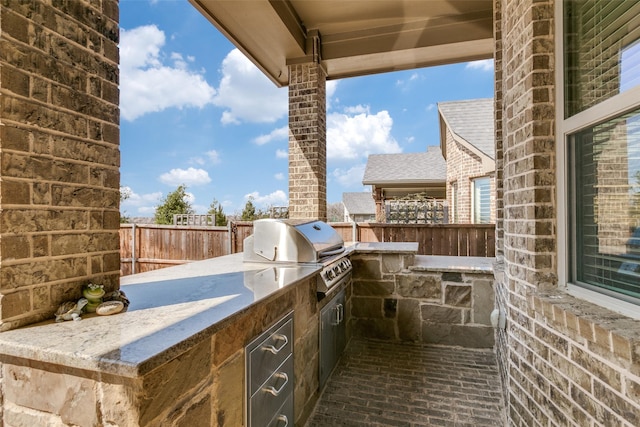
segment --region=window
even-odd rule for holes
[[[451,195],[452,199],[450,204],[452,212],[451,213],[451,223],[459,223],[459,211],[458,202],[459,198],[458,191],[458,182],[456,181],[451,184]]]
[[[472,204],[473,223],[480,224],[490,223],[491,219],[490,212],[491,205],[490,194],[490,181],[489,177],[483,177],[472,180],[473,189]]]
[[[569,278],[571,283],[635,303],[640,303],[640,95],[640,23],[637,18],[640,14],[640,2],[584,0],[564,0],[564,132],[567,138],[566,162],[568,170]]]

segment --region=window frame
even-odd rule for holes
[[[557,189],[556,194],[557,218],[558,284],[559,288],[566,290],[569,294],[623,314],[640,320],[640,306],[617,296],[579,284],[571,283],[570,278],[572,274],[569,265],[576,265],[575,253],[572,252],[572,244],[575,240],[570,222],[574,200],[569,200],[570,191],[569,187],[571,179],[568,175],[576,169],[568,164],[570,144],[570,136],[580,131],[638,108],[640,108],[640,85],[601,102],[568,118],[564,117],[565,82],[564,39],[564,0],[555,3],[555,61],[557,65],[555,72],[556,104],[556,147]]]

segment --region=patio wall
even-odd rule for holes
[[[507,314],[507,329],[497,333],[497,353],[501,368],[509,425],[542,426],[640,426],[640,322],[571,296],[558,288],[558,209],[556,205],[557,173],[556,145],[561,139],[555,132],[556,104],[555,69],[555,0],[495,0],[496,32],[496,94],[498,194],[496,293],[497,303]]]
[[[119,287],[119,125],[118,56],[119,16],[117,0],[75,0],[70,2],[20,1],[4,1],[0,3],[1,32],[0,36],[0,149],[3,158],[0,167],[0,331],[32,323],[50,317],[61,302],[79,298],[82,286],[92,281],[113,289]]]
[[[494,344],[494,329],[491,325],[490,316],[494,306],[494,283],[492,271],[493,258],[433,256],[429,257],[370,251],[357,253],[351,257],[354,268],[350,319],[353,336],[395,341],[404,341],[477,348],[491,348]]]

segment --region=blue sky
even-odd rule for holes
[[[120,208],[126,216],[152,216],[161,199],[184,183],[196,213],[205,213],[214,199],[222,203],[226,214],[240,213],[250,196],[260,208],[288,205],[287,88],[278,88],[268,79],[186,0],[120,0],[120,26],[121,187],[130,195]],[[423,152],[431,145],[440,144],[436,103],[444,101],[493,97],[493,61],[469,63],[427,68],[332,81],[327,83],[327,199],[329,203],[341,202],[343,192],[367,191],[361,183],[368,154]]]

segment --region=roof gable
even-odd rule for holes
[[[438,103],[439,114],[453,133],[467,142],[481,152],[495,161],[494,105],[493,97],[484,99],[479,99],[445,102]],[[445,135],[444,129],[441,129],[441,137],[444,141]]]

